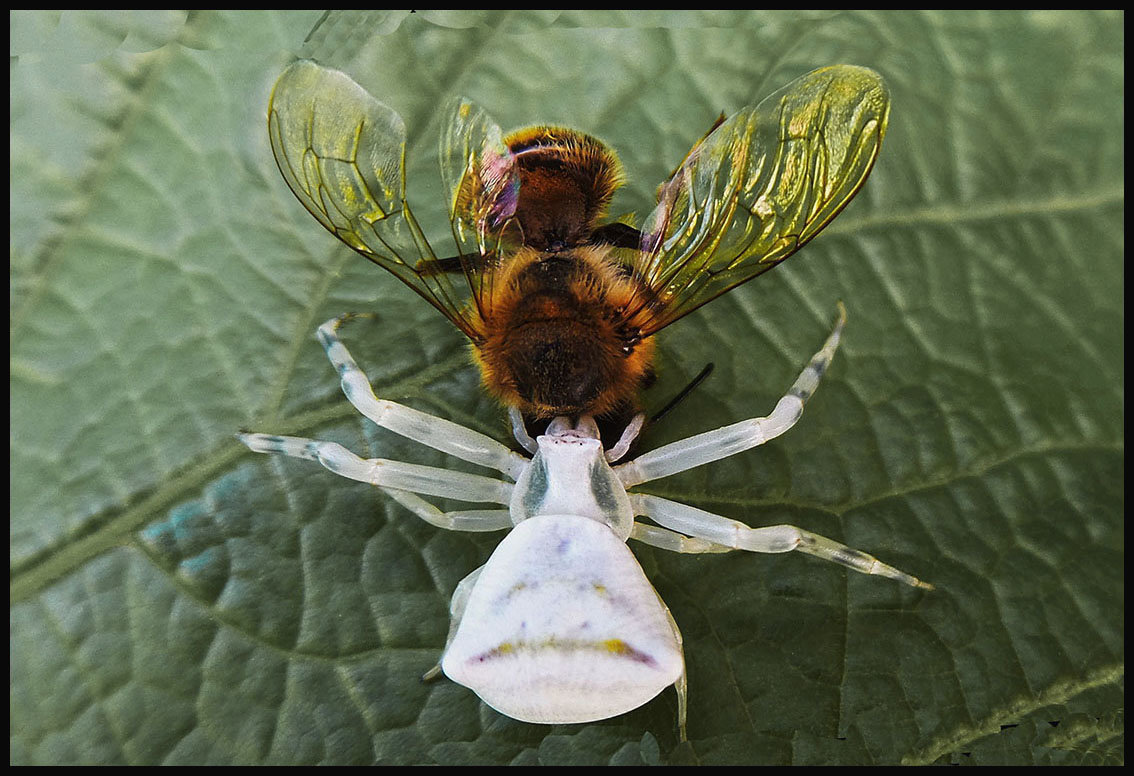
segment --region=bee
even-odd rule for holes
[[[507,134],[474,102],[458,98],[447,112],[439,153],[455,251],[451,256],[434,251],[406,200],[405,130],[403,119],[344,73],[304,59],[287,68],[274,87],[268,111],[271,147],[285,181],[310,213],[346,245],[391,272],[428,301],[467,336],[487,390],[508,407],[532,419],[614,415],[637,411],[639,391],[653,380],[654,336],[667,326],[720,295],[778,265],[818,234],[859,191],[875,162],[888,121],[889,97],[881,77],[870,69],[844,65],[822,68],[800,77],[756,105],[716,121],[657,190],[657,204],[639,226],[606,219],[609,202],[626,177],[616,153],[602,141],[573,129],[540,125]]]

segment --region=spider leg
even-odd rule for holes
[[[690,537],[668,529],[644,523],[635,522],[629,537],[648,545],[658,548],[684,554],[717,553],[731,552],[734,548],[713,543],[702,539]]]
[[[616,444],[604,453],[608,463],[612,463],[622,458],[628,451],[630,447],[641,431],[646,420],[646,416],[642,413],[638,413],[631,420],[624,430]]]
[[[779,525],[760,528],[753,528],[740,522],[666,499],[644,494],[630,494],[636,515],[647,516],[664,527],[717,545],[759,553],[803,552],[833,562],[862,573],[882,576],[925,589],[933,589],[932,585],[882,562],[869,554],[791,525]],[[705,552],[702,548],[693,552]]]
[[[491,510],[462,510],[443,512],[437,507],[413,493],[392,488],[382,488],[383,492],[430,525],[447,530],[474,532],[486,532],[512,528],[510,513],[507,509]]]
[[[485,566],[481,566],[469,574],[458,583],[450,600],[450,624],[443,655],[455,637],[474,587]],[[422,676],[422,681],[427,682],[440,678],[443,674],[440,660]]]
[[[384,459],[364,459],[337,443],[294,437],[259,434],[238,434],[237,438],[254,452],[277,453],[318,462],[336,474],[384,488],[466,501],[509,504],[513,487],[512,483],[483,476]],[[498,515],[491,519],[498,522]],[[494,515],[500,510],[491,510]]]
[[[718,460],[755,447],[781,435],[793,427],[802,415],[803,406],[816,389],[837,348],[846,319],[845,310],[840,302],[838,321],[822,348],[815,354],[788,391],[778,402],[771,414],[765,417],[749,419],[662,446],[614,468],[624,486],[628,487],[664,477]]]
[[[395,402],[378,398],[367,378],[339,338],[337,330],[342,323],[354,316],[344,315],[326,322],[319,327],[317,335],[327,356],[338,372],[344,394],[354,407],[376,424],[405,437],[472,463],[495,469],[515,479],[528,460],[488,436],[445,419],[434,416]]]
[[[514,437],[521,446],[530,453],[534,455],[538,449],[538,445],[534,439],[528,434],[523,416],[520,410],[515,407],[509,407],[508,411]]]

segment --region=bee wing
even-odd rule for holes
[[[877,157],[889,115],[889,96],[881,77],[871,69],[841,65],[816,70],[799,78],[755,106],[746,108],[723,122],[698,143],[658,193],[659,203],[642,228],[641,251],[633,265],[652,295],[641,304],[651,308],[647,336],[730,289],[762,273],[789,257],[822,230],[861,188]]]
[[[480,337],[464,309],[471,290],[454,286],[449,273],[436,271],[437,258],[414,218],[405,197],[405,125],[396,112],[378,101],[345,73],[303,59],[290,65],[276,81],[269,104],[268,121],[271,148],[285,181],[306,209],[329,231],[361,255],[388,270],[431,303],[469,337],[476,340]]]
[[[449,194],[450,223],[459,254],[456,258],[470,283],[478,308],[484,295],[491,294],[491,281],[497,274],[491,271],[506,254],[508,243],[517,244],[522,241],[513,219],[519,199],[520,175],[515,156],[505,142],[502,130],[482,108],[466,98],[457,98],[451,101],[446,112],[449,118],[441,136],[439,157],[443,182]]]

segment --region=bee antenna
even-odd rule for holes
[[[713,362],[709,362],[699,373],[660,410],[651,417],[649,422],[652,423],[656,422],[666,415],[672,410],[709,376],[716,366]]]

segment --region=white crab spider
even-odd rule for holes
[[[630,538],[680,553],[726,552],[735,549],[764,553],[802,551],[864,573],[879,575],[930,590],[932,586],[855,549],[787,524],[757,528],[660,497],[628,492],[631,487],[742,452],[783,434],[796,423],[837,348],[846,317],[840,304],[840,318],[825,343],[767,417],[750,419],[672,443],[616,466],[641,428],[641,415],[632,422],[616,445],[604,453],[593,418],[556,418],[535,441],[528,436],[518,412],[512,411],[513,434],[532,455],[530,459],[471,429],[375,396],[370,384],[336,334],[346,315],[323,324],[317,333],[350,402],[374,423],[425,445],[504,474],[507,480],[388,460],[360,458],[337,443],[262,434],[237,435],[252,450],[314,460],[339,475],[376,485],[426,522],[449,530],[488,531],[512,528],[485,564],[462,580],[452,596],[450,633],[438,669],[505,715],[532,723],[581,723],[612,717],[638,708],[672,684],[677,687],[680,736],[685,739],[686,685],[681,634],[666,605],[653,589],[625,542]],[[415,494],[506,505],[507,509],[444,512]],[[658,526],[635,521],[635,516],[647,516]]]

